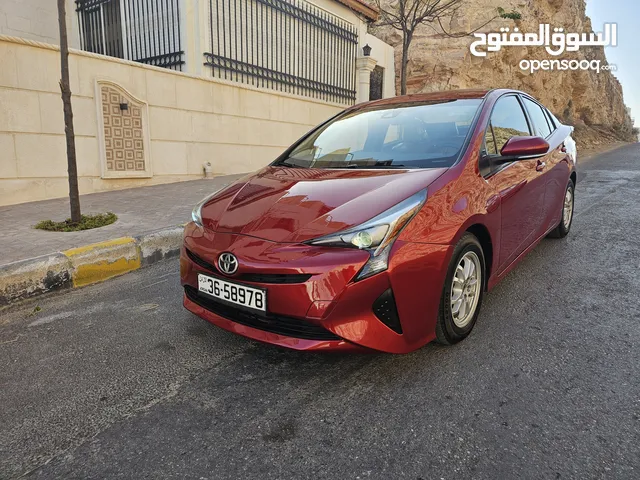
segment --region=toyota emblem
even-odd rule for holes
[[[232,254],[227,252],[228,253],[223,253],[219,256],[218,261],[218,266],[222,273],[229,275],[233,274],[237,271],[238,267],[238,261],[236,257]]]

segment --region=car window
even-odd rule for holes
[[[531,135],[526,117],[519,101],[515,96],[511,95],[499,99],[496,103],[490,119],[490,125],[494,139],[496,150],[499,153],[503,147],[510,138],[514,136],[527,136]]]
[[[547,110],[547,112],[549,116],[552,120],[555,125],[555,128],[558,128],[562,123],[551,111]]]
[[[495,162],[495,156],[500,155],[500,151],[509,139],[514,136],[527,136],[531,135],[529,125],[526,116],[518,99],[513,95],[509,95],[501,98],[497,101],[492,112],[491,117],[486,129],[483,144],[483,149],[484,155],[480,155],[479,160],[479,169],[482,176],[486,177],[494,173],[506,164]]]
[[[545,109],[544,110],[546,115],[552,132],[556,130],[557,126],[556,122],[554,120],[553,116],[549,110]]]
[[[485,152],[490,155],[494,155],[498,154],[496,146],[495,139],[493,133],[493,128],[490,122],[485,133]]]
[[[547,117],[541,106],[527,98],[523,98],[524,102],[528,112],[533,122],[536,134],[537,135],[543,138],[545,138],[549,136],[551,132],[551,129],[548,122]]]
[[[278,164],[301,168],[428,168],[452,166],[462,153],[466,137],[482,99],[459,99],[454,100],[415,102],[392,105],[373,105],[345,113],[312,133],[298,143],[286,158],[279,160]]]

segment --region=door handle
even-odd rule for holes
[[[542,161],[538,161],[536,167],[536,171],[540,172],[541,171],[546,167],[546,162]]]

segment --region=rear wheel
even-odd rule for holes
[[[478,317],[485,287],[485,262],[482,248],[476,237],[470,233],[465,233],[455,247],[447,273],[439,310],[438,320],[436,326],[436,337],[438,342],[447,345],[457,343],[469,335]]]
[[[569,179],[565,192],[565,196],[563,197],[562,214],[560,222],[556,228],[550,232],[548,236],[552,238],[563,238],[569,233],[573,219],[575,188],[573,180]]]

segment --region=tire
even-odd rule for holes
[[[565,192],[565,196],[563,198],[561,219],[557,227],[548,234],[548,237],[553,238],[563,238],[567,236],[570,230],[572,224],[574,208],[575,191],[575,187],[573,180],[569,179]],[[567,195],[570,195],[570,211],[568,217],[565,214],[569,205],[567,202]]]
[[[440,304],[436,328],[436,341],[445,345],[452,345],[464,339],[469,335],[477,320],[482,302],[486,283],[486,273],[485,260],[481,244],[473,234],[465,233],[456,245],[448,268]],[[476,273],[476,282],[471,289],[474,295],[470,303],[465,295],[472,284],[471,280],[461,281],[464,276],[467,260],[474,269],[480,268]],[[459,300],[454,300],[454,276],[456,285],[460,285],[462,304]],[[464,315],[461,310],[463,307],[464,302],[465,310]],[[454,301],[458,309],[454,312]],[[459,264],[463,271],[458,272]],[[473,278],[470,273],[469,279]]]

